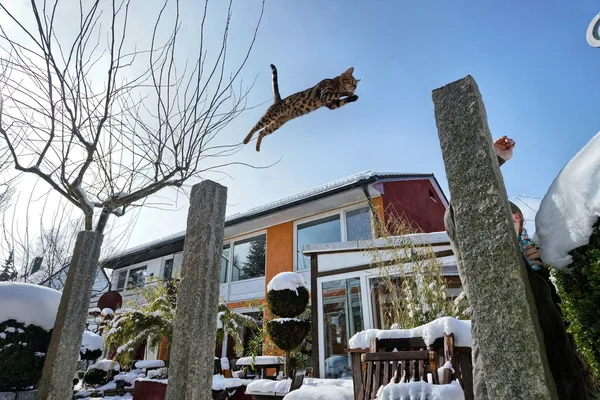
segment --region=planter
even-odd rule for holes
[[[136,381],[135,384],[133,396],[133,400],[165,400],[166,394],[167,385],[163,383],[158,382],[146,381]]]
[[[31,390],[29,391],[6,392],[0,392],[0,400],[36,400],[37,398],[37,390]]]

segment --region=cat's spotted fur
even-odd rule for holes
[[[352,76],[354,68],[350,68],[336,78],[323,80],[313,87],[289,96],[282,100],[279,94],[277,72],[275,66],[271,65],[273,76],[273,83],[274,103],[245,138],[243,143],[247,144],[256,132],[260,130],[256,145],[256,151],[260,151],[261,143],[264,137],[272,133],[288,121],[311,112],[323,106],[333,110],[357,100],[358,96],[354,94],[359,80]]]

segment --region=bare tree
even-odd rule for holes
[[[139,38],[130,38],[133,6],[148,8],[156,2],[108,1],[79,1],[75,13],[72,2],[30,0],[28,15],[21,17],[4,2],[0,3],[0,12],[13,29],[5,22],[0,28],[0,86],[4,99],[0,109],[0,134],[5,140],[16,170],[37,176],[84,213],[84,230],[102,233],[111,214],[119,216],[129,207],[167,187],[180,188],[188,180],[236,163],[225,158],[239,151],[239,144],[224,144],[219,141],[219,133],[237,116],[247,108],[247,96],[251,87],[244,86],[240,74],[254,45],[264,8],[264,2],[246,49],[233,68],[229,64],[228,47],[233,1],[229,1],[219,38],[207,33],[209,0],[199,8],[196,43],[192,45],[188,34],[184,47],[180,40],[183,19],[179,0],[163,0],[152,22],[136,27],[150,37],[147,50],[137,49]],[[77,27],[71,32],[65,32],[71,20],[77,21]],[[180,63],[181,56],[193,54],[190,62]],[[59,17],[66,29],[59,29]],[[162,41],[161,32],[169,32]]]

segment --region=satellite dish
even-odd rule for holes
[[[600,14],[597,14],[592,20],[587,30],[586,38],[589,45],[593,47],[600,48]]]

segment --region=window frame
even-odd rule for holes
[[[113,271],[111,275],[111,288],[114,287],[114,290],[118,292],[127,292],[132,290],[128,286],[129,279],[131,271],[140,268],[146,268],[146,271],[148,271],[148,263],[139,263],[141,264],[136,264],[125,268],[121,268]],[[126,272],[125,277],[125,283],[122,288],[118,288],[119,276],[122,272]],[[114,285],[113,284],[112,276],[116,274],[116,281]],[[148,279],[149,275],[148,274],[145,281],[142,286],[148,283]],[[162,275],[162,265],[161,267],[161,277]],[[164,266],[164,259],[162,263]]]
[[[230,259],[228,265],[226,277],[226,282],[220,285],[237,284],[243,282],[254,281],[260,279],[265,279],[268,260],[267,259],[267,254],[268,240],[267,229],[264,230],[256,231],[251,233],[242,235],[224,240],[223,243],[223,248],[228,245],[230,246]],[[265,250],[265,276],[241,280],[234,281],[232,280],[233,272],[232,261],[235,255],[235,242],[242,242],[264,235],[266,241]]]
[[[340,216],[341,242],[346,242],[348,241],[346,213],[365,208],[369,209],[370,226],[372,238],[375,238],[375,231],[373,225],[373,215],[367,201],[363,201],[361,202],[314,215],[300,219],[294,221],[293,228],[293,271],[298,272],[303,272],[310,271],[310,268],[298,270],[298,252],[300,251],[298,248],[298,226],[303,224],[320,220],[337,215]]]

